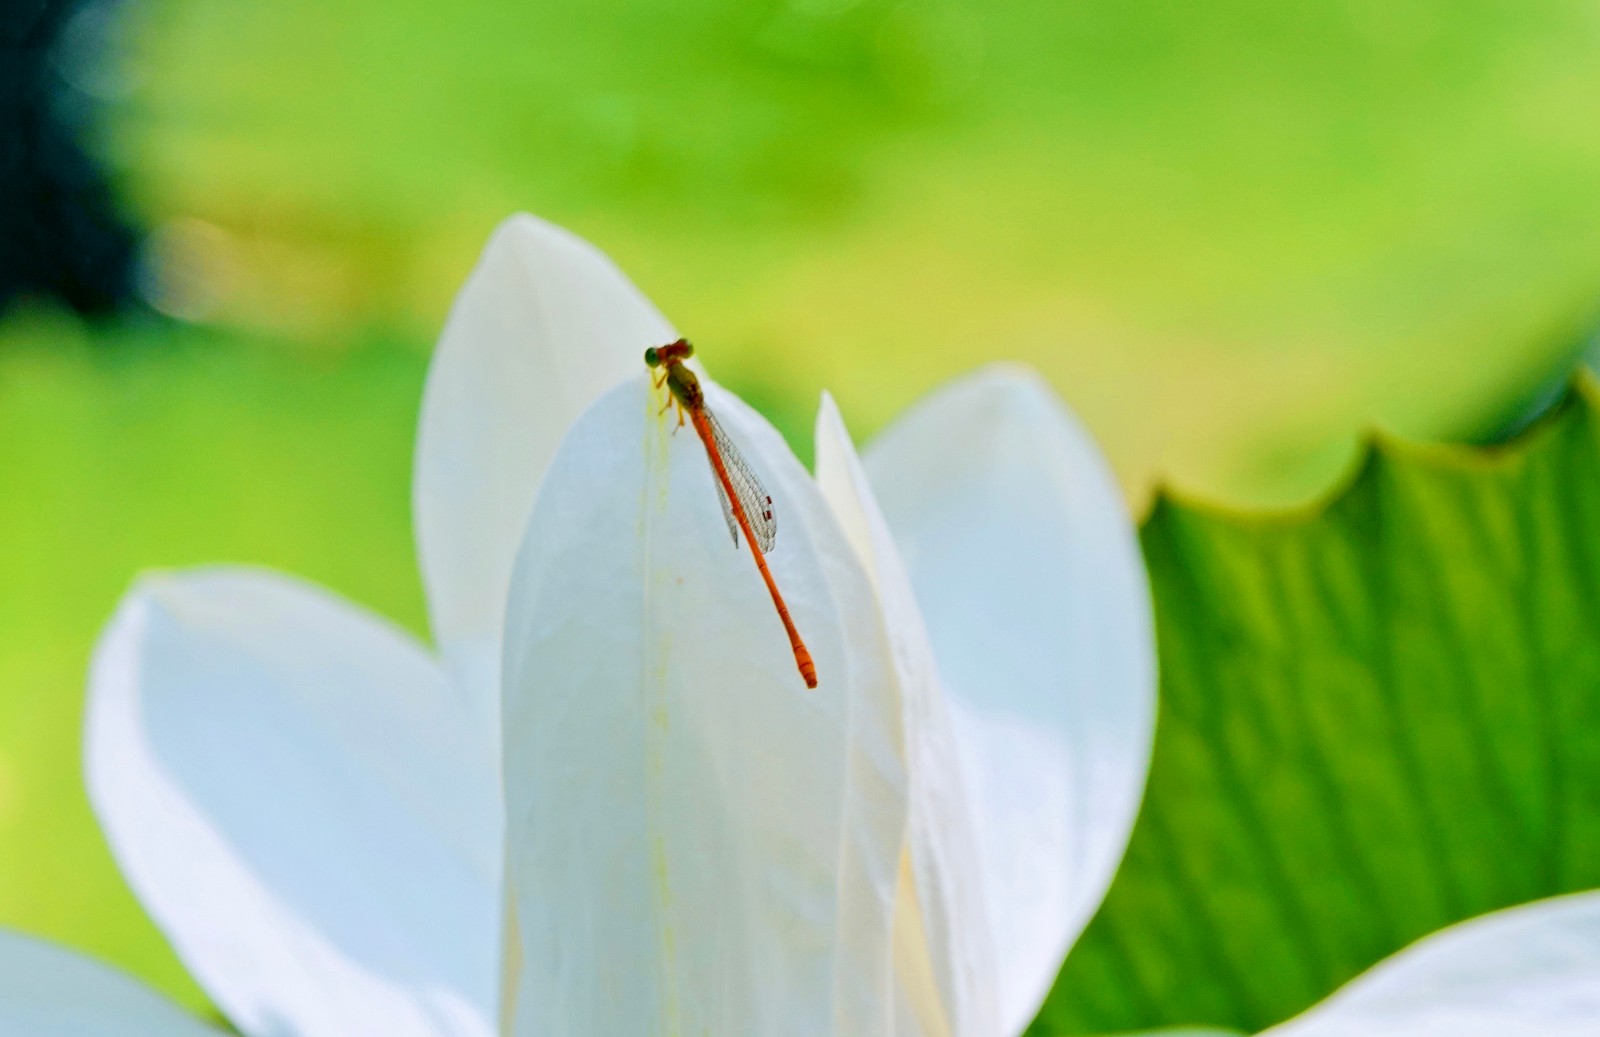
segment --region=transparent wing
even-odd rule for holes
[[[712,413],[705,410],[709,426],[736,496],[762,553],[770,553],[775,543],[777,527],[773,501],[747,460]],[[736,547],[739,541],[739,527],[729,500],[720,480],[712,473],[726,522]]]
[[[736,548],[739,543],[739,528],[728,498],[721,481],[713,470],[712,481],[715,487],[721,507],[723,516]]]

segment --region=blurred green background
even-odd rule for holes
[[[863,439],[938,381],[996,358],[1036,364],[1099,436],[1135,502],[1157,479],[1204,496],[1273,505],[1314,495],[1348,462],[1358,433],[1372,423],[1413,436],[1455,436],[1479,431],[1561,365],[1600,308],[1600,7],[1577,0],[1321,0],[1295,5],[1246,0],[911,0],[640,0],[536,5],[330,0],[244,4],[143,0],[98,9],[108,50],[87,84],[107,112],[100,143],[133,215],[150,228],[151,299],[173,317],[87,324],[39,300],[0,318],[0,923],[59,938],[123,964],[192,1004],[204,1003],[118,879],[82,796],[78,747],[83,677],[94,633],[140,568],[230,560],[291,568],[419,629],[423,610],[410,545],[408,482],[414,416],[432,337],[484,239],[504,214],[526,208],[577,230],[609,252],[704,351],[715,373],[773,416],[802,453],[817,393],[828,386]]]

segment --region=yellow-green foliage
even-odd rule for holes
[[[1303,1008],[1390,952],[1451,922],[1511,904],[1600,884],[1600,398],[1586,377],[1559,411],[1508,447],[1490,451],[1375,443],[1351,483],[1324,505],[1282,518],[1223,513],[1163,498],[1142,531],[1157,607],[1162,696],[1154,765],[1144,810],[1108,901],[1067,964],[1038,1030],[1049,1035],[1204,1022],[1254,1031]]]

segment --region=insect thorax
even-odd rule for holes
[[[697,408],[703,405],[704,401],[703,391],[694,372],[681,364],[674,364],[667,370],[667,382],[672,392],[685,407]]]

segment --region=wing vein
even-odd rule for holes
[[[772,499],[744,455],[734,443],[714,414],[707,409],[706,413],[717,449],[721,455],[728,479],[749,524],[757,545],[764,555],[774,548],[777,530],[776,515]],[[736,547],[739,541],[737,520],[721,480],[714,478],[725,519]]]

